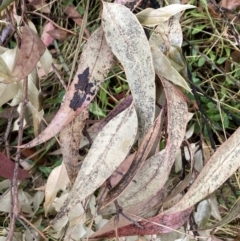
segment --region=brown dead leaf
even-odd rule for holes
[[[13,177],[14,168],[15,164],[7,157],[2,153],[0,151],[0,176],[8,179],[12,179]],[[18,180],[20,180],[24,179],[29,178],[29,176],[28,172],[20,168],[19,167],[18,174]]]
[[[231,53],[230,57],[231,55],[231,58],[227,59],[225,63],[225,72],[227,73],[232,71],[231,67],[232,63],[239,63],[240,61],[240,52],[239,50],[235,50]]]
[[[26,77],[33,71],[44,52],[46,47],[39,37],[29,26],[25,25],[22,29],[22,39],[21,43],[20,52],[15,66],[12,72],[12,75],[15,81],[17,81],[21,80]]]
[[[39,10],[43,13],[51,13],[50,4],[46,3],[46,0],[27,0],[31,3],[29,4],[32,5],[35,9]]]
[[[113,55],[110,49],[105,40],[102,28],[98,28],[92,35],[89,39],[83,50],[80,60],[78,69],[73,81],[69,89],[66,94],[64,101],[60,109],[54,118],[45,130],[37,137],[29,143],[21,146],[21,148],[26,147],[32,147],[40,144],[48,140],[56,135],[64,128],[80,113],[87,107],[95,96],[102,82],[104,82],[105,78],[109,71],[111,67],[113,59]]]
[[[54,26],[51,22],[48,22],[48,23],[44,25],[42,33],[41,38],[45,45],[45,46],[49,46],[53,41],[54,40],[48,33],[48,31],[50,31],[56,28]]]
[[[66,40],[68,36],[68,33],[67,32],[63,30],[58,28],[58,29],[49,30],[47,33],[54,39],[62,41]]]
[[[88,117],[88,110],[86,109],[78,115],[73,121],[72,123],[67,126],[64,130],[60,132],[61,149],[63,157],[63,162],[65,165],[68,175],[69,178],[72,184],[73,184],[77,176],[78,171],[79,167],[78,159],[79,153],[79,147],[81,139],[82,133],[82,131],[85,125],[86,120]]]
[[[230,10],[233,10],[240,6],[240,1],[238,0],[222,0],[221,3],[221,7],[226,8]]]
[[[83,18],[76,9],[76,7],[70,5],[68,6],[64,9],[64,13],[67,15],[68,15],[69,18],[73,18],[72,19],[75,23],[81,27],[82,26]],[[84,31],[87,37],[91,36],[90,35],[89,31],[86,28]]]

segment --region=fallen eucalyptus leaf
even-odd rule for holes
[[[53,169],[49,176],[46,184],[45,193],[45,201],[44,203],[45,215],[47,214],[49,209],[53,202],[59,190],[61,190],[65,189],[69,182],[70,181],[67,174],[66,169],[64,164],[62,163],[61,165]]]
[[[103,183],[125,159],[135,139],[137,132],[137,127],[138,125],[136,112],[134,107],[132,104],[130,107],[115,117],[99,132],[82,164],[80,171],[70,193],[56,217],[53,221],[53,224],[67,213],[78,203],[94,192],[99,187],[103,184]]]
[[[152,45],[151,48],[152,55],[153,59],[154,67],[157,75],[163,77],[177,85],[181,86],[182,87],[188,91],[191,92],[191,90],[189,86],[187,84],[184,78],[179,74],[175,68],[173,68],[170,62],[166,56],[159,50],[157,46]]]
[[[18,81],[23,79],[29,75],[33,70],[37,64],[44,52],[46,47],[39,37],[31,28],[26,25],[22,28],[22,39],[21,43],[20,52],[15,66],[12,72],[12,75],[14,79],[14,81]]]
[[[126,7],[118,4],[103,2],[102,22],[102,26],[105,34],[106,40],[114,54],[119,60],[123,66],[126,74],[127,80],[129,84],[135,105],[138,116],[139,126],[139,138],[141,141],[152,124],[154,119],[155,107],[155,76],[151,53],[148,41],[142,27],[137,20],[134,14]]]
[[[88,40],[83,50],[80,60],[79,66],[73,81],[65,97],[60,109],[56,115],[46,129],[38,136],[33,140],[26,144],[21,146],[21,148],[26,147],[32,147],[40,144],[48,140],[56,135],[64,128],[81,112],[87,107],[95,96],[101,84],[105,79],[112,65],[113,55],[110,49],[105,40],[103,33],[102,28],[98,28],[92,35]]]
[[[240,154],[240,126],[231,136],[231,137],[222,144],[213,155],[204,167],[200,173],[197,178],[188,191],[180,201],[180,202],[170,209],[165,212],[167,213],[173,213],[181,211],[186,209],[192,206],[201,200],[215,191],[219,187],[239,168]]]
[[[179,46],[180,47],[182,46],[183,36],[181,26],[179,22],[176,18],[172,18],[167,21],[160,24],[155,28],[151,36],[150,35],[149,43],[150,45],[154,45],[156,46],[164,53],[168,52],[168,48],[169,49],[171,45]]]
[[[168,20],[171,17],[180,12],[184,10],[189,9],[195,8],[195,6],[191,5],[176,4],[172,4],[161,8],[155,9],[149,8],[145,9],[136,15],[141,24],[149,27],[153,27]]]

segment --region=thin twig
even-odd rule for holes
[[[40,13],[36,12],[31,12],[31,14],[34,14],[39,16],[49,21],[50,22],[56,27],[71,34],[75,36],[77,36],[77,33],[76,33],[72,31],[62,27],[57,24],[52,20],[46,16]]]
[[[80,32],[78,37],[78,41],[77,46],[74,57],[70,74],[68,84],[68,88],[72,80],[74,69],[75,71],[75,66],[77,62],[78,56],[80,51],[80,47],[82,43],[84,33],[87,23],[88,14],[89,6],[89,0],[88,0],[86,4],[86,8],[85,8],[82,24],[82,28],[81,26]]]
[[[19,219],[18,219],[20,222],[20,219],[24,220],[27,224],[33,228],[44,240],[48,240],[45,235],[32,224],[23,216],[21,215],[19,215]]]
[[[13,176],[13,178],[11,182],[11,198],[12,204],[10,216],[10,223],[9,232],[6,240],[8,241],[12,241],[13,237],[16,219],[17,218],[19,214],[18,199],[18,178],[17,180],[20,161],[20,158],[21,150],[19,147],[17,150],[16,159]],[[27,78],[24,79],[23,88],[23,99],[21,104],[21,108],[19,118],[19,122],[18,141],[18,146],[22,145],[23,127],[24,117],[25,113],[25,109],[27,102],[27,90],[28,82]]]
[[[53,64],[52,63],[52,68],[55,73],[60,81],[65,90],[66,91],[67,91],[67,87],[59,72],[55,65]]]

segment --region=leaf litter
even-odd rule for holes
[[[171,187],[175,179],[170,176],[171,168],[178,154],[186,132],[186,127],[188,120],[187,100],[184,90],[191,91],[187,84],[185,75],[186,63],[181,53],[182,35],[181,27],[177,18],[172,15],[192,6],[172,5],[157,10],[149,9],[144,10],[137,15],[143,24],[150,26],[157,26],[148,41],[142,28],[134,14],[124,6],[103,2],[102,26],[92,34],[84,47],[77,72],[60,109],[52,123],[35,139],[23,147],[31,147],[46,141],[60,132],[63,158],[62,164],[53,170],[47,181],[45,193],[45,212],[50,214],[55,209],[57,216],[51,224],[59,236],[69,220],[70,224],[64,239],[70,238],[79,239],[92,233],[91,229],[88,233],[84,223],[87,219],[77,216],[76,211],[86,216],[90,208],[95,224],[105,222],[100,215],[96,216],[97,208],[88,203],[87,197],[97,195],[96,190],[104,191],[106,185],[105,181],[117,172],[118,178],[112,182],[113,186],[103,200],[102,206],[109,210],[107,205],[116,199],[125,213],[131,218],[127,221],[120,213],[119,222],[114,217],[103,227],[96,225],[97,232],[90,237],[105,238],[138,235],[149,235],[172,232],[187,222],[195,204],[217,189],[228,178],[238,169],[238,130],[224,143],[210,159],[200,173],[195,181],[191,171],[183,181],[174,188]],[[103,120],[94,129],[94,141],[80,168],[78,162],[80,141],[83,137],[81,132],[85,125],[88,115],[87,107],[96,95],[98,89],[105,79],[112,66],[113,60],[113,53],[124,69],[132,95],[128,97]],[[17,80],[32,75],[45,47],[35,32],[25,25],[22,30],[28,33],[29,39],[22,38],[22,43],[17,64],[11,73],[8,63],[6,70],[3,74],[10,83],[13,76]],[[22,206],[23,211],[31,215],[37,211],[43,199],[43,193],[36,193],[34,198],[20,190],[20,198],[27,204]],[[160,91],[162,100],[160,108],[161,112],[154,123],[156,112],[155,81],[161,80],[162,86],[157,85],[157,95]],[[24,60],[23,51],[31,38],[26,52],[27,56],[31,47],[36,50],[32,60],[23,67],[19,61]],[[115,1],[134,9],[141,1]],[[41,110],[41,104],[32,97],[33,106],[36,110]],[[38,132],[40,121],[35,117],[34,123],[35,136]],[[193,183],[186,194],[179,195],[192,180]],[[46,73],[50,70],[51,60],[43,66]],[[20,96],[13,98],[12,104],[19,104]],[[73,185],[69,195],[66,187],[70,184],[69,177]],[[41,92],[34,81],[33,86],[36,90],[36,96]],[[230,221],[237,216],[233,214],[226,218],[225,222]],[[71,11],[78,17],[82,16],[72,7]],[[56,222],[65,216],[56,230]],[[197,149],[197,144],[192,144],[193,151]],[[73,18],[76,23],[81,25],[81,21]],[[34,211],[30,206],[34,199]],[[205,216],[203,215],[198,222],[202,222]],[[238,211],[238,203],[233,211]],[[132,221],[139,221],[138,226]],[[60,190],[64,192],[57,197]],[[184,88],[181,90],[175,84]],[[10,196],[4,199],[10,201]],[[153,13],[158,17],[154,19]],[[134,167],[136,160],[138,165]],[[159,209],[163,204],[163,210]],[[135,155],[130,155],[134,151]]]

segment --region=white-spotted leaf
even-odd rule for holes
[[[145,135],[152,124],[154,119],[155,107],[155,76],[149,44],[146,36],[142,27],[133,13],[127,7],[117,4],[103,2],[102,25],[105,35],[106,40],[112,51],[122,64],[124,68],[134,101],[139,121],[139,137],[141,141],[144,135]]]
[[[134,206],[139,203],[148,198],[155,195],[164,185],[169,177],[169,173],[174,162],[176,157],[177,152],[183,140],[186,131],[187,119],[187,105],[186,101],[179,90],[172,84],[166,80],[162,78],[162,82],[164,89],[167,101],[168,111],[168,137],[166,147],[164,150],[149,158],[144,164],[134,179],[136,181],[131,183],[123,194],[118,200],[120,205],[127,206]]]
[[[54,221],[55,222],[62,217],[78,203],[94,192],[99,187],[103,184],[103,183],[125,159],[136,137],[138,123],[135,109],[132,104],[130,107],[122,112],[111,120],[99,133],[92,145],[87,155],[84,160],[76,180],[70,193],[56,217]]]

